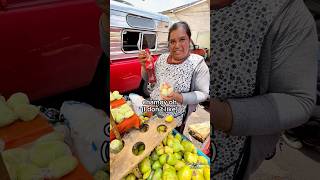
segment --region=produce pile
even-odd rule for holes
[[[46,179],[58,179],[70,173],[76,168],[78,164],[78,160],[72,156],[71,150],[69,149],[68,145],[64,143],[64,137],[62,133],[54,132],[41,137],[36,141],[35,141],[30,148],[16,148],[8,150],[2,152],[2,156],[10,177],[10,179],[39,180]]]
[[[11,95],[9,99],[7,100],[2,96],[0,96],[0,127],[3,127],[11,124],[17,120],[19,119],[23,121],[30,121],[34,119],[38,115],[40,111],[38,107],[35,106],[30,104],[29,99],[27,95],[23,93],[16,93],[12,95]]]
[[[148,180],[192,180],[210,180],[210,167],[206,158],[197,154],[197,150],[195,146],[189,141],[183,140],[182,136],[178,133],[174,136],[171,132],[155,149],[151,154],[140,162],[137,168],[133,169],[131,173],[125,177],[125,180],[147,179]]]

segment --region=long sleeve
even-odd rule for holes
[[[194,91],[193,91],[186,93],[182,93],[183,99],[183,103],[186,104],[197,104],[206,100],[209,96],[209,90],[210,76],[208,67],[205,62],[206,61],[202,61],[196,68],[194,73],[193,80],[192,80],[194,84]]]
[[[232,111],[233,121],[231,132],[232,135],[264,135],[278,133],[285,129],[293,128],[302,124],[308,120],[314,106],[316,94],[317,62],[317,53],[318,49],[316,29],[312,17],[301,1],[296,1],[295,5],[289,8],[288,12],[283,12],[273,26],[270,34],[274,33],[270,54],[271,67],[269,77],[268,91],[266,94],[248,98],[228,99],[228,101]]]

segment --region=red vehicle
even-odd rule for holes
[[[13,93],[19,91],[27,93],[31,100],[36,100],[54,95],[88,85],[92,81],[103,52],[100,45],[99,28],[99,20],[101,12],[95,0],[0,0],[0,34],[1,38],[0,49],[0,93],[7,97]]]

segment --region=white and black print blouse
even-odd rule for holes
[[[173,91],[181,93],[188,92],[190,91],[193,72],[195,67],[194,63],[198,63],[194,58],[199,58],[199,56],[192,54],[181,64],[168,64],[167,59],[169,55],[167,52],[166,54],[162,54],[156,62],[155,66],[155,70],[157,82],[151,94],[151,99],[156,100],[161,100],[160,93],[160,87],[162,83],[166,82],[173,86]],[[172,114],[177,120],[178,128],[182,123],[183,117],[185,114],[187,105],[177,103],[177,111],[173,112],[167,112],[168,114]]]

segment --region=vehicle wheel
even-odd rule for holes
[[[150,97],[151,92],[152,91],[148,90],[148,82],[142,79],[140,84],[139,93],[141,95],[144,97]]]

